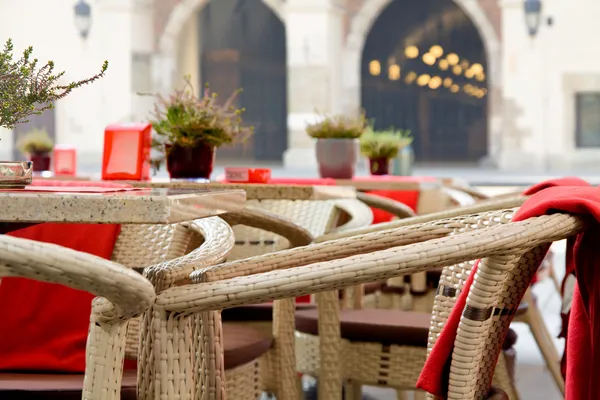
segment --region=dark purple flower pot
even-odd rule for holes
[[[369,159],[369,162],[371,175],[388,175],[389,173],[389,159],[387,158],[380,158],[376,159]]]
[[[215,147],[203,143],[199,143],[191,147],[184,146],[165,144],[166,156],[166,165],[171,179],[209,179],[213,170],[215,155]]]
[[[33,163],[33,171],[38,172],[49,171],[50,169],[51,160],[50,153],[34,153],[30,155],[30,159]]]

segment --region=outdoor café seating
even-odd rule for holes
[[[548,216],[531,210],[528,219],[513,221],[520,208],[552,190],[566,190],[551,183],[522,195],[494,198],[474,198],[467,206],[441,189],[437,210],[421,214],[397,200],[352,189],[337,197],[315,185],[272,184],[277,190],[224,183],[190,188],[143,185],[62,182],[30,190],[51,202],[64,201],[72,211],[64,224],[56,224],[56,210],[48,209],[48,224],[38,216],[6,216],[6,224],[26,223],[29,227],[6,231],[0,263],[5,271],[0,287],[0,301],[16,301],[1,322],[18,334],[4,334],[4,364],[14,363],[0,372],[0,398],[170,399],[260,399],[266,392],[280,399],[299,399],[303,397],[302,375],[316,379],[319,399],[361,398],[364,387],[377,386],[396,390],[398,398],[426,398],[428,392],[443,398],[521,398],[515,383],[514,344],[518,339],[509,327],[513,319],[526,318],[541,348],[551,346],[548,334],[528,288],[551,243],[588,232],[591,221],[562,206]],[[41,362],[39,354],[51,354],[50,337],[67,339],[77,331],[80,347],[69,343],[75,362],[66,367],[48,356]],[[86,325],[54,326],[43,343],[17,342],[20,335],[31,335],[32,326],[45,333],[43,321],[65,321],[65,315]],[[79,194],[96,190],[104,194],[104,214],[80,212],[88,198]],[[561,390],[563,386],[557,350],[542,350]],[[25,278],[44,280],[88,291],[97,297],[58,286],[37,286]],[[168,201],[169,189],[190,198],[189,203]],[[388,213],[387,222],[373,223],[374,210]],[[25,326],[22,312],[35,309]],[[128,204],[129,211],[118,214],[118,204]],[[157,202],[156,211],[147,211],[149,202]],[[457,307],[462,307],[462,318],[455,317]],[[63,240],[48,240],[58,232]]]

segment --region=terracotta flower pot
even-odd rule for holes
[[[389,161],[391,161],[387,158],[379,158],[375,159],[369,159],[369,161],[370,171],[372,175],[388,175],[389,173]]]
[[[50,169],[51,160],[50,153],[44,152],[42,153],[36,153],[30,154],[30,159],[33,163],[33,171],[38,172],[47,171],[51,170]]]
[[[214,146],[208,145],[203,143],[199,143],[191,147],[184,146],[165,144],[166,156],[166,165],[171,179],[209,179],[213,170],[215,155],[215,150]]]
[[[316,154],[321,178],[345,179],[351,179],[354,175],[359,153],[359,144],[358,139],[317,139],[316,144]]]

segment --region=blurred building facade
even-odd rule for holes
[[[81,164],[100,162],[104,126],[109,123],[143,120],[151,109],[153,99],[137,93],[163,93],[184,85],[183,76],[189,75],[198,94],[206,81],[225,99],[237,87],[245,88],[237,103],[247,109],[246,120],[257,128],[254,139],[242,146],[219,150],[219,157],[247,161],[282,161],[291,166],[308,166],[315,163],[313,143],[304,132],[305,123],[319,119],[319,114],[354,113],[363,108],[379,129],[393,127],[412,130],[417,161],[440,163],[488,161],[504,169],[578,168],[594,165],[600,154],[600,51],[593,47],[597,29],[591,20],[600,7],[592,0],[573,0],[567,5],[557,0],[544,0],[544,20],[535,39],[526,34],[522,0],[274,0],[88,0],[93,9],[90,35],[82,41],[73,20],[74,0],[3,0],[0,4],[0,40],[11,36],[19,50],[32,44],[39,59],[53,59],[59,68],[67,70],[66,79],[77,79],[96,72],[105,58],[112,64],[106,78],[58,103],[53,114],[31,120],[33,124],[49,125],[58,142],[77,145]],[[7,139],[1,147],[2,157],[9,157],[12,152]]]

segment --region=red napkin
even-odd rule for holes
[[[335,186],[336,184],[335,179],[327,178],[271,178],[268,183],[272,184],[291,185],[312,185],[319,186],[317,185],[328,186]]]
[[[9,371],[43,371],[81,373],[85,371],[85,352],[91,308],[92,295],[86,292],[76,290],[60,285],[19,278],[3,278],[0,283],[0,370]],[[46,223],[11,232],[11,236],[55,244],[105,258],[110,260],[120,229],[120,225],[94,224],[66,224]],[[65,181],[41,181],[44,185],[69,186],[73,185]],[[114,185],[95,181],[96,186],[111,187]],[[77,186],[83,182],[72,182]]]
[[[594,380],[600,375],[600,320],[595,314],[600,303],[600,257],[596,252],[597,243],[600,238],[600,223],[568,241],[568,248],[573,250],[567,253],[567,270],[574,269],[577,275],[577,282],[569,324],[569,332],[566,348],[567,365],[566,400],[594,400],[600,398],[600,386],[594,384]],[[519,210],[512,220],[517,221],[558,211],[591,216],[600,222],[600,190],[589,186],[550,187],[553,184],[539,185],[547,188],[532,196]],[[451,314],[426,363],[416,386],[443,399],[447,395],[449,365],[459,323],[476,270],[476,265],[464,287]],[[583,185],[588,183],[578,180],[569,183]]]
[[[55,187],[77,187],[81,188],[84,187],[107,188],[117,188],[130,189],[134,187],[129,184],[122,184],[109,182],[99,181],[78,181],[56,180],[33,179],[33,180],[30,186]]]

